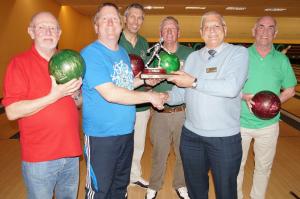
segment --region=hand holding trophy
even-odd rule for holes
[[[169,52],[168,50],[163,47],[163,40],[161,37],[160,41],[146,51],[149,53],[153,50],[153,51],[152,55],[148,61],[145,65],[145,69],[143,71],[141,75],[141,78],[145,79],[152,78],[157,78],[162,79],[167,78],[169,77],[171,72],[179,70],[180,66],[180,62],[178,57],[174,54]],[[153,65],[151,67],[150,65],[153,61]],[[165,50],[161,52],[160,53],[161,50]]]

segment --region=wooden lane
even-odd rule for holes
[[[273,167],[266,199],[274,199],[293,198],[289,192],[292,191],[299,196],[300,194],[300,142],[300,132],[284,123],[285,122],[280,122],[280,134],[276,156]],[[0,198],[7,199],[26,199],[26,194],[21,174],[20,157],[20,148],[19,141],[14,139],[0,139],[0,188]],[[172,180],[175,157],[173,152],[171,152],[169,158],[168,164],[166,172],[164,185],[157,198],[160,199],[177,199],[176,194],[172,188]],[[149,135],[147,135],[145,152],[142,161],[142,166],[145,179],[149,179],[151,163],[151,156],[152,146],[150,142]],[[250,193],[250,187],[252,183],[252,175],[254,163],[253,160],[253,153],[250,153],[246,166],[245,175],[244,191],[246,195]],[[84,193],[85,175],[86,169],[84,160],[81,157],[80,166],[80,183],[78,199],[84,199]],[[128,191],[129,195],[129,199],[143,199],[146,190],[138,187],[133,187],[129,186]],[[212,179],[210,182],[209,199],[215,199]]]

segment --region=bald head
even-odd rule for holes
[[[265,20],[272,21],[275,26],[276,29],[277,27],[277,23],[276,19],[271,16],[263,16],[257,19],[255,24],[255,28],[259,26],[262,20],[263,21]]]
[[[37,13],[31,17],[30,25],[28,26],[33,27],[38,24],[41,23],[46,22],[44,21],[50,22],[54,24],[56,24],[56,26],[60,29],[59,23],[58,22],[56,18],[52,13],[48,12],[39,12]]]

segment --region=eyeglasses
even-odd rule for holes
[[[224,25],[218,24],[215,25],[205,26],[202,27],[203,32],[204,31],[208,31],[213,30],[218,31],[222,30]]]
[[[59,27],[50,25],[39,24],[41,25],[36,25],[32,27],[38,32],[41,33],[45,34],[43,33],[47,33],[45,32],[50,31],[51,34],[57,34],[59,31],[60,30]]]
[[[256,29],[260,32],[268,31],[266,32],[270,33],[274,33],[275,31],[275,26],[269,26],[259,25],[259,27],[258,25]]]

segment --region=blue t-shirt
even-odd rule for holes
[[[124,48],[119,46],[119,50],[113,51],[106,47],[97,40],[86,47],[80,52],[85,61],[86,65],[86,72],[83,81],[82,89],[83,103],[83,129],[85,134],[89,136],[104,137],[122,135],[132,133],[133,131],[135,119],[135,105],[126,105],[111,103],[105,100],[95,88],[97,86],[111,82],[117,86],[133,90],[133,75],[128,55]]]

